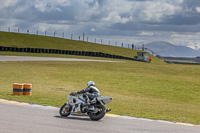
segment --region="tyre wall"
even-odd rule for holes
[[[109,54],[101,52],[97,52],[85,51],[71,51],[67,50],[51,49],[35,48],[26,48],[12,47],[8,47],[0,46],[0,51],[4,51],[17,52],[21,52],[34,53],[38,53],[59,54],[75,55],[86,56],[102,57],[107,58],[121,59],[130,60],[136,60],[133,58],[127,57],[116,55]]]

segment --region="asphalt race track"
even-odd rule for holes
[[[116,61],[102,60],[98,60],[88,59],[84,59],[68,58],[61,58],[45,57],[34,57],[18,56],[0,56],[0,61],[90,61],[105,62],[118,62],[120,61]]]
[[[86,116],[71,116],[64,118],[65,117],[60,117],[58,112],[59,108],[37,105],[33,105],[0,99],[0,133],[68,133],[75,133],[79,132],[84,133],[96,133],[100,132],[105,133],[200,133],[200,126],[184,125],[177,124],[170,122],[162,121],[158,121],[143,119],[139,119],[132,117],[127,117],[111,115],[107,115],[99,121],[92,121]]]

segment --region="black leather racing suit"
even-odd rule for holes
[[[89,86],[89,87],[87,87],[86,89],[82,90],[76,92],[77,94],[84,94],[84,93],[87,93],[86,95],[89,97],[90,100],[93,100],[95,98],[102,95],[100,95],[100,91],[95,86]],[[88,93],[87,92],[88,92]]]

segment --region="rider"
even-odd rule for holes
[[[91,102],[94,98],[95,98],[99,96],[101,96],[100,93],[100,92],[95,86],[95,82],[91,81],[90,80],[87,84],[87,88],[76,92],[71,93],[75,95],[78,94],[85,94],[85,92],[87,96],[86,98],[86,102],[89,106]],[[89,110],[94,110],[94,106],[90,106]]]

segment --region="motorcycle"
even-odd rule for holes
[[[74,95],[72,92],[67,98],[68,102],[63,105],[60,109],[59,112],[62,117],[66,117],[70,115],[88,116],[89,116],[91,120],[95,120],[96,121],[102,119],[106,113],[107,112],[111,111],[111,109],[106,109],[104,105],[105,105],[112,101],[112,98],[110,97],[100,97],[102,96],[97,97],[92,100],[91,99],[89,106],[86,102],[86,98],[88,98],[89,97],[85,94],[78,95]],[[93,106],[94,108],[94,110],[90,110],[89,107],[90,107]]]

